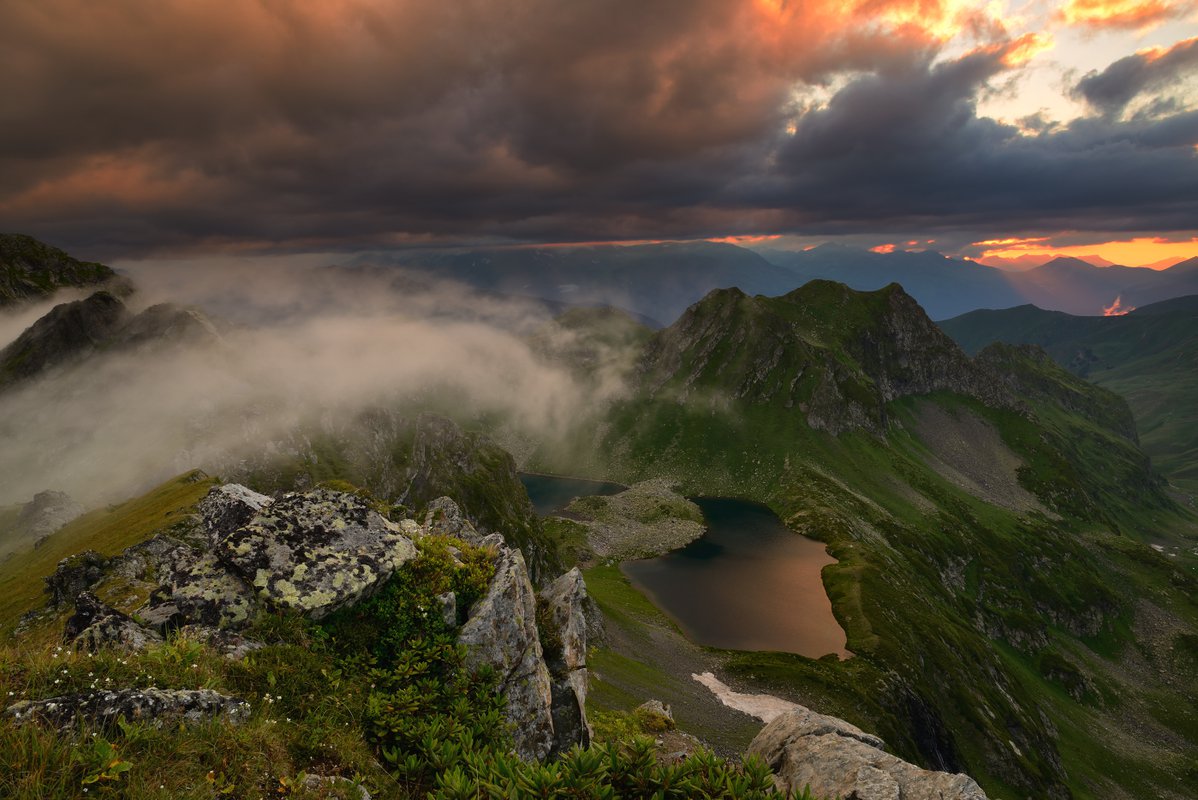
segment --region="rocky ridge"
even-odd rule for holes
[[[799,409],[812,429],[836,433],[859,428],[882,434],[889,423],[885,405],[898,398],[949,390],[997,407],[1020,408],[1014,393],[984,364],[970,359],[896,283],[874,292],[860,293],[834,282],[817,280],[778,298],[749,297],[738,289],[716,290],[690,308],[673,325],[651,338],[638,368],[642,387],[652,396],[687,398],[706,397],[718,405],[722,393],[731,387],[733,399]]]
[[[102,264],[77,260],[61,250],[45,244],[27,235],[13,234],[0,234],[0,307],[49,296],[60,288],[92,286],[107,284],[119,292],[124,285],[112,269]]]
[[[139,652],[179,629],[236,659],[262,645],[239,634],[260,610],[285,611],[316,620],[373,596],[402,564],[416,556],[416,540],[437,532],[490,548],[496,570],[485,595],[467,611],[457,639],[466,647],[470,667],[490,666],[497,673],[519,756],[536,761],[591,740],[585,712],[587,616],[593,612],[578,570],[565,574],[538,599],[520,549],[508,547],[500,534],[480,535],[449,497],[433,501],[424,526],[412,519],[388,520],[359,495],[323,489],[268,497],[236,484],[214,487],[199,506],[199,518],[187,534],[156,536],[110,559],[90,551],[65,559],[46,581],[51,607],[74,606],[62,636],[69,645],[92,652],[105,647]],[[82,716],[104,725],[120,717],[173,714],[186,720],[225,713],[241,701],[223,696],[163,697],[118,692],[53,698],[11,707],[8,713],[19,721],[40,720],[67,726]],[[143,591],[148,599],[127,614],[102,602],[91,590],[114,576],[122,580],[126,591]],[[548,606],[551,635],[538,629],[538,601]],[[458,621],[453,593],[444,598],[447,621]]]

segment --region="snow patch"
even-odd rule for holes
[[[802,706],[774,696],[763,694],[749,694],[736,692],[722,682],[710,671],[699,674],[692,673],[692,678],[708,688],[724,705],[768,723],[785,713]]]

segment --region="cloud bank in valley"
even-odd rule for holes
[[[314,424],[348,425],[362,410],[401,408],[450,397],[457,411],[499,421],[514,437],[549,440],[620,387],[612,375],[601,386],[588,383],[535,355],[526,338],[550,319],[543,307],[475,295],[463,287],[407,281],[393,270],[381,275],[364,271],[262,269],[249,281],[235,282],[220,269],[147,272],[146,289],[135,299],[141,306],[164,298],[202,302],[241,323],[225,328],[222,341],[103,354],[0,395],[0,505],[27,501],[36,492],[50,488],[66,491],[87,505],[117,500],[189,468],[220,468],[250,457]],[[0,330],[11,332],[10,315],[0,315]]]
[[[141,0],[43,0],[6,5],[0,30],[0,175],[0,219],[93,257],[213,248],[356,249],[439,242],[580,241],[706,237],[745,233],[998,230],[1189,231],[1198,212],[1197,112],[1181,101],[1132,118],[1109,113],[1134,96],[1146,101],[1187,59],[1180,50],[1145,64],[1118,61],[1078,85],[1096,113],[1062,122],[1048,111],[1020,121],[995,119],[978,110],[1027,74],[1028,62],[1052,43],[1004,5],[915,0],[789,2],[785,0],[598,0],[564,3],[554,0],[245,2],[221,5],[165,0],[148,9]],[[1046,23],[1053,30],[1099,33],[1184,23],[1193,4],[1174,0],[1073,0]]]

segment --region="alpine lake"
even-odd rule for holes
[[[767,506],[738,498],[690,497],[703,511],[707,533],[685,547],[657,557],[622,562],[620,569],[632,584],[675,621],[687,637],[698,644],[721,649],[790,652],[814,659],[833,654],[843,659],[852,655],[846,648],[846,635],[834,616],[821,577],[822,568],[835,562],[821,543],[789,530]],[[625,488],[616,483],[527,474],[520,476],[538,513],[551,514],[564,508],[575,496],[615,494]]]

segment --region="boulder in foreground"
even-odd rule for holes
[[[924,770],[883,751],[883,741],[842,720],[799,707],[780,716],[766,726],[750,744],[747,754],[763,759],[775,773],[782,790],[793,791],[808,787],[814,796],[855,800],[987,800],[987,796],[974,780],[965,775]]]

